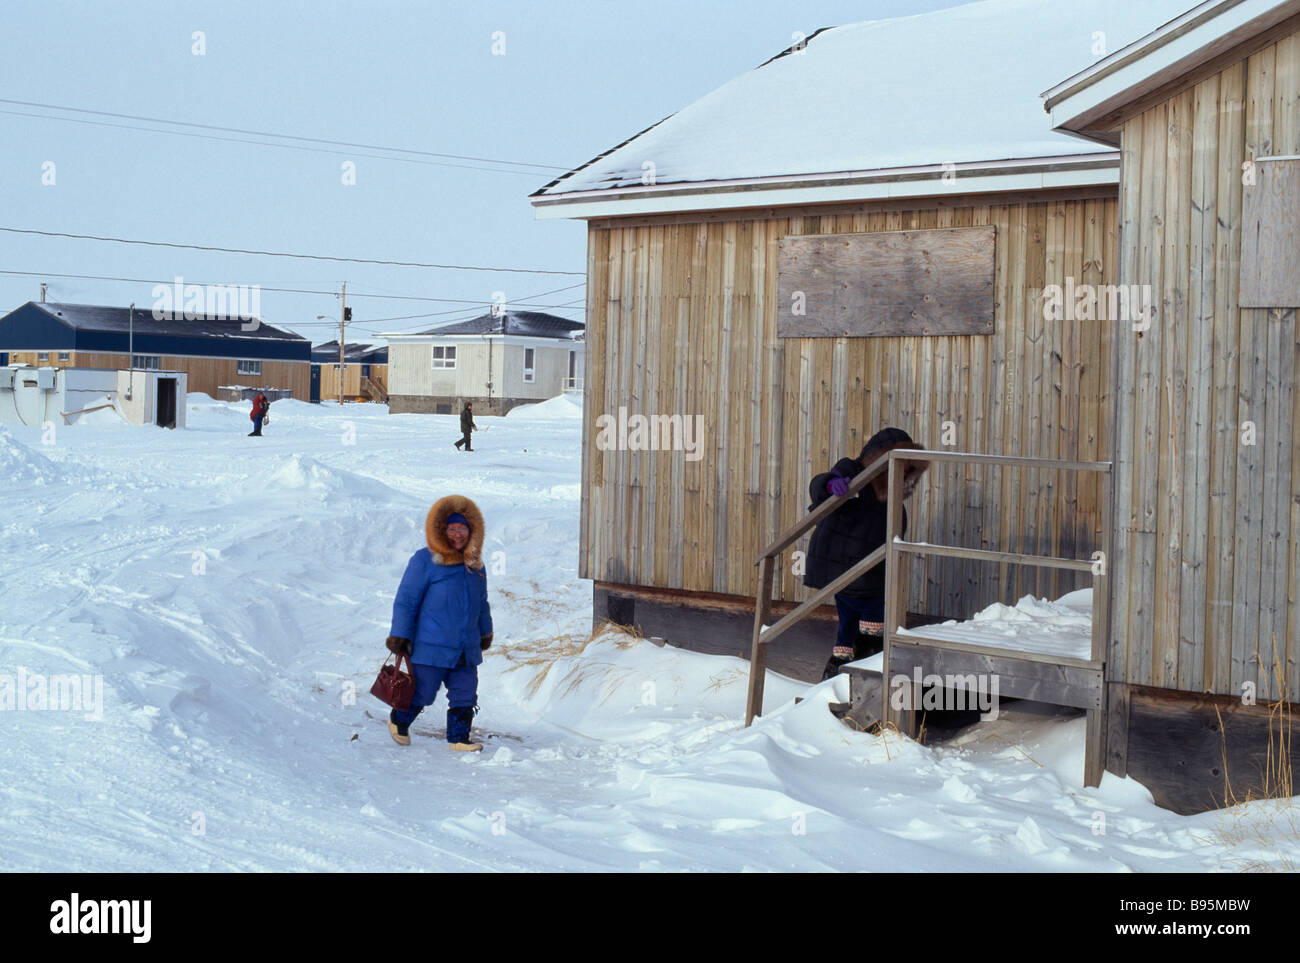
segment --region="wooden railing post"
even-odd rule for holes
[[[755,717],[762,714],[766,664],[766,649],[762,639],[763,629],[769,615],[773,579],[774,559],[765,556],[760,560],[760,564],[753,631],[750,664],[750,670],[745,725],[749,726]]]
[[[890,654],[893,637],[905,621],[908,602],[908,574],[906,570],[906,555],[898,551],[894,540],[901,538],[903,509],[902,482],[904,467],[891,453],[888,470],[885,619],[882,658],[882,703],[880,717],[910,735],[915,735],[916,708],[920,698],[919,688],[913,686],[911,708],[893,711],[890,705],[891,681]]]
[[[1113,492],[1113,470],[1105,473],[1105,483],[1102,501],[1102,521],[1100,541],[1102,555],[1100,572],[1093,575],[1092,598],[1092,633],[1091,660],[1096,663],[1104,663],[1100,696],[1101,706],[1097,710],[1088,709],[1086,720],[1084,785],[1088,787],[1099,787],[1106,765],[1108,736],[1107,729],[1108,692],[1105,677],[1105,670],[1109,641],[1109,629],[1111,562],[1111,512]]]

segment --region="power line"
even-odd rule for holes
[[[89,109],[0,98],[0,103],[49,110],[56,110],[151,123],[158,123],[205,130],[275,138],[356,149],[375,150],[429,157],[471,161],[536,168],[554,171],[568,171],[570,167],[529,162],[524,162],[386,146],[239,128]],[[55,119],[72,120],[72,118],[45,117],[41,119]],[[173,133],[166,131],[154,131],[162,133]],[[37,117],[41,115],[22,115]]]
[[[109,281],[128,283],[173,285],[175,279],[155,279],[29,271],[0,270],[0,275],[30,277]],[[405,300],[435,303],[490,304],[489,299],[465,299],[389,294],[369,294],[352,292],[349,297],[388,300]],[[338,291],[312,289],[292,288],[257,285],[260,291],[294,294],[338,297]],[[584,286],[586,281],[578,283],[509,303],[523,304],[538,298]],[[191,281],[187,283],[202,286],[228,282]],[[549,307],[560,307],[560,305],[549,305]]]
[[[234,254],[375,265],[435,269],[566,276],[585,276],[585,272],[462,265],[456,265],[317,255],[228,248],[212,246],[86,235],[62,232],[54,232],[6,227],[0,227],[0,231],[20,234],[62,238],[91,240],[95,241]]]
[[[0,114],[98,126],[234,143],[239,143],[341,156],[377,159],[420,165],[474,170],[536,177],[543,176],[541,172],[532,170],[484,167],[477,165],[424,160],[358,151],[345,152],[336,149],[318,148],[296,144],[286,144],[178,130],[167,130],[83,119],[34,114],[18,111],[0,110]]]

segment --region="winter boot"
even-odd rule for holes
[[[447,715],[447,740],[452,750],[466,752],[476,752],[482,750],[482,745],[471,741],[470,735],[472,720],[474,716],[474,707],[448,708]]]
[[[883,648],[883,635],[868,631],[864,633],[860,633],[854,643],[854,660],[861,660],[881,652]]]
[[[841,667],[849,663],[852,659],[843,659],[832,656],[826,663],[821,679],[823,681],[833,678],[839,674]]]
[[[403,746],[409,746],[411,741],[409,734],[409,723],[401,724],[394,721],[390,712],[390,718],[388,722],[388,729],[394,741]]]
[[[833,647],[832,654],[825,666],[822,677],[822,681],[832,678],[838,674],[841,667],[854,660],[854,649],[850,646],[842,646],[838,644]]]

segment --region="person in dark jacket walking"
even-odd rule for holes
[[[471,432],[478,429],[473,420],[472,404],[467,401],[460,415],[460,426],[463,438],[454,443],[458,451],[463,445],[465,451],[472,451],[471,440]]]
[[[408,563],[394,601],[391,628],[385,643],[391,652],[408,654],[415,681],[415,692],[409,710],[391,710],[388,729],[398,745],[410,745],[409,726],[445,684],[448,702],[446,740],[454,751],[481,751],[482,745],[471,741],[470,732],[477,701],[477,668],[494,637],[484,568],[481,557],[484,534],[483,516],[472,500],[458,494],[439,499],[427,514],[425,528],[427,547],[416,552]]]
[[[262,426],[269,409],[269,402],[264,393],[259,392],[253,400],[250,416],[255,429],[248,435],[252,437],[262,437]]]
[[[857,495],[848,499],[817,525],[810,540],[804,585],[822,589],[886,542],[887,530],[887,474],[881,474]],[[837,638],[822,679],[834,676],[842,665],[879,651],[884,621],[885,565],[884,561],[835,594],[838,622]],[[844,495],[852,478],[885,453],[897,449],[922,450],[902,428],[884,428],[869,439],[857,459],[842,458],[830,471],[814,476],[810,485],[811,510],[829,498]],[[905,463],[903,486],[903,499],[910,497],[918,479],[929,465],[920,461]],[[906,535],[907,515],[903,510],[901,537]]]

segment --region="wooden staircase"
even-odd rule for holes
[[[1084,785],[1098,786],[1105,766],[1106,714],[1105,660],[1109,602],[1107,560],[1062,558],[906,541],[901,538],[903,463],[908,461],[945,462],[1078,472],[1099,472],[1113,478],[1110,462],[1082,462],[946,451],[894,450],[878,458],[851,481],[844,497],[831,496],[765,548],[756,561],[759,571],[745,725],[761,714],[766,666],[766,646],[864,573],[886,561],[885,627],[881,670],[850,669],[850,703],[837,712],[864,728],[878,722],[889,724],[915,738],[921,724],[922,687],[911,683],[917,673],[946,680],[997,676],[1001,695],[1084,709],[1087,714]],[[1088,658],[1048,655],[928,638],[917,632],[900,634],[908,604],[907,560],[917,556],[937,556],[1092,573],[1092,648]],[[770,611],[776,558],[818,523],[884,473],[888,474],[887,541],[770,627],[765,627]],[[1099,545],[1109,546],[1111,499],[1104,497]],[[891,689],[906,690],[908,709],[891,706]]]
[[[388,394],[381,378],[377,376],[373,377],[362,376],[360,382],[361,389],[370,400],[385,403],[388,401]]]

